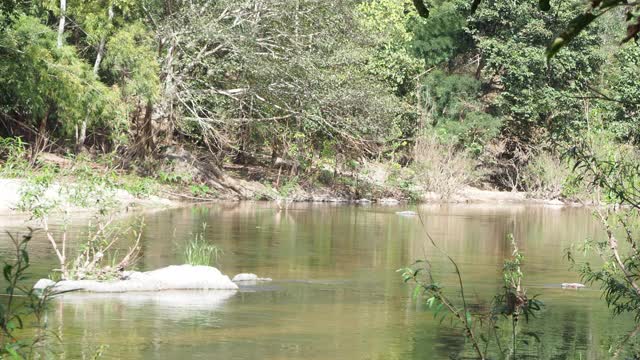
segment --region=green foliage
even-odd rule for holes
[[[191,240],[186,244],[183,252],[186,263],[195,266],[213,266],[218,264],[219,258],[224,252],[214,244],[209,243],[205,238],[206,228],[206,223],[202,223],[202,231],[194,234]]]
[[[42,345],[49,338],[54,337],[51,331],[47,329],[45,320],[46,311],[53,296],[58,295],[49,288],[42,290],[34,290],[30,285],[24,284],[29,278],[28,270],[31,264],[28,249],[28,244],[33,235],[33,230],[30,229],[29,233],[20,237],[8,233],[15,251],[13,260],[3,260],[3,278],[7,285],[0,308],[0,357],[14,359],[37,359],[43,357],[56,356],[50,344]],[[24,330],[30,330],[25,335]]]
[[[434,128],[435,133],[442,141],[469,149],[476,155],[480,153],[486,143],[498,135],[501,125],[501,120],[483,111],[483,106],[479,100],[481,82],[467,75],[449,74],[439,70],[433,70],[425,78],[420,97],[424,102],[424,110],[427,114],[427,119]]]
[[[27,171],[31,168],[27,156],[27,152],[26,143],[19,137],[5,137],[7,138],[0,137],[0,159],[3,163],[0,163],[0,175],[8,177],[17,177],[24,176]]]
[[[416,80],[424,67],[424,60],[412,56],[409,46],[414,36],[408,29],[409,25],[417,19],[417,13],[407,10],[412,7],[409,0],[375,0],[361,3],[358,7],[359,16],[363,27],[377,41],[369,61],[366,65],[369,72],[377,78],[389,83],[395,90],[396,94],[402,96],[409,95],[414,89]]]
[[[609,68],[605,78],[606,92],[603,94],[604,100],[610,100],[602,104],[603,114],[606,118],[607,122],[607,128],[614,133],[618,141],[623,142],[631,142],[635,144],[640,144],[640,97],[640,87],[637,81],[637,75],[640,71],[640,49],[636,44],[624,46],[614,53],[612,64]]]
[[[287,198],[288,197],[292,196],[299,187],[299,180],[298,176],[294,176],[289,178],[277,189],[279,194],[283,197]]]
[[[414,34],[414,40],[410,47],[416,55],[424,59],[426,66],[429,67],[448,62],[455,58],[459,53],[465,51],[470,44],[470,37],[465,33],[464,28],[466,24],[466,19],[463,10],[463,3],[456,1],[442,1],[439,5],[435,6],[427,19],[421,18],[414,18],[410,26]]]
[[[119,86],[124,99],[131,104],[135,100],[153,101],[159,96],[159,66],[157,62],[151,35],[142,23],[136,22],[128,25],[117,32],[110,38],[107,44],[107,52],[102,66],[112,77],[112,81]]]
[[[614,137],[610,132],[600,131],[597,136],[586,137],[567,152],[575,163],[574,168],[575,180],[589,186],[594,200],[600,203],[614,205],[606,208],[596,208],[595,212],[603,226],[606,237],[605,241],[586,241],[581,250],[586,253],[596,253],[601,260],[597,262],[586,261],[578,270],[585,282],[600,285],[604,299],[616,315],[628,313],[633,314],[635,322],[640,322],[640,285],[637,284],[640,255],[636,238],[638,231],[640,204],[640,156],[635,146],[623,145],[611,141]],[[575,265],[573,251],[569,250],[566,255],[570,262]],[[617,240],[620,233],[623,240]]]
[[[367,70],[372,56],[368,48],[370,40],[360,26],[355,4],[349,1],[339,0],[329,2],[268,0],[259,11],[250,1],[232,1],[224,0],[207,7],[205,12],[198,4],[184,6],[171,22],[164,23],[163,30],[168,37],[180,31],[189,34],[185,45],[180,46],[176,70],[181,76],[179,105],[184,115],[178,120],[178,129],[196,141],[221,149],[230,144],[230,140],[237,139],[241,156],[257,153],[268,143],[276,156],[298,160],[301,170],[308,168],[314,152],[320,150],[325,140],[336,140],[341,148],[359,154],[374,146],[371,140],[379,139],[386,134],[388,121],[404,110],[390,87]],[[208,47],[215,43],[220,47]],[[263,38],[255,34],[266,34]]]
[[[87,64],[79,58],[75,49],[70,46],[56,47],[57,34],[35,17],[20,15],[0,37],[0,82],[5,84],[0,91],[0,111],[24,121],[29,125],[46,124],[51,120],[57,120],[63,135],[70,135],[80,120],[88,116],[90,121],[107,124],[118,118],[119,104],[114,98],[111,90],[96,79]]]
[[[124,189],[128,191],[132,195],[139,198],[147,198],[157,192],[157,183],[152,179],[137,177],[130,177],[122,183]]]
[[[187,183],[192,180],[192,175],[173,171],[167,172],[163,171],[159,171],[157,174],[158,179],[163,183],[172,184]]]
[[[513,249],[512,258],[504,260],[503,275],[504,284],[503,291],[494,297],[492,306],[487,312],[477,311],[471,311],[465,295],[465,287],[459,267],[453,259],[440,250],[430,235],[426,233],[431,244],[445,255],[453,266],[457,277],[457,292],[456,296],[447,293],[445,287],[436,281],[434,271],[431,262],[427,259],[416,261],[412,266],[398,270],[402,275],[404,282],[414,282],[413,299],[417,301],[422,296],[426,297],[425,304],[433,312],[435,320],[439,318],[441,322],[448,317],[455,323],[462,327],[464,336],[472,346],[478,358],[484,359],[495,353],[500,358],[517,358],[517,347],[520,341],[526,343],[525,335],[536,337],[533,333],[519,333],[518,323],[521,315],[528,321],[530,317],[534,317],[543,308],[543,303],[535,297],[528,297],[522,285],[523,273],[521,268],[524,257],[518,249],[512,235],[510,237]],[[510,346],[502,346],[502,322],[505,318],[510,324]]]
[[[624,14],[626,24],[626,33],[622,40],[622,44],[633,39],[637,39],[640,32],[640,19],[638,12],[640,5],[636,4],[631,4],[622,0],[612,0],[608,1],[591,1],[584,12],[577,15],[570,21],[566,25],[565,29],[549,44],[546,55],[550,58],[554,57],[560,50],[566,46],[582,33],[586,32],[591,25],[600,17],[613,9],[620,8],[625,9],[616,13],[618,18]],[[540,0],[540,9],[544,11],[548,11],[552,8],[550,4],[549,0]]]
[[[580,35],[563,53],[558,55],[552,63],[547,63],[544,47],[555,31],[563,27],[578,11],[571,3],[560,3],[554,10],[555,14],[551,15],[539,10],[536,2],[530,1],[519,4],[501,1],[486,1],[469,20],[469,28],[482,59],[482,73],[497,94],[492,102],[493,112],[504,119],[505,134],[538,145],[546,133],[553,139],[566,137],[582,123],[582,102],[574,95],[588,91],[588,83],[595,80],[603,60],[600,50],[602,39],[595,28]]]
[[[530,193],[542,198],[553,199],[569,193],[564,190],[570,179],[571,170],[570,165],[567,161],[562,161],[559,155],[544,151],[536,155],[531,159],[524,169],[522,177],[523,187]],[[581,194],[573,193],[574,197]]]
[[[58,200],[50,194],[47,194],[51,187],[55,178],[55,174],[51,172],[44,172],[33,176],[24,184],[20,187],[20,200],[17,205],[17,209],[21,211],[30,213],[32,218],[39,219],[46,217],[49,213],[59,205]]]
[[[210,187],[205,184],[193,184],[191,185],[190,185],[189,189],[192,195],[196,197],[205,197],[210,196],[213,192],[213,191]]]
[[[513,250],[511,258],[504,260],[502,272],[504,283],[504,293],[496,296],[494,300],[494,313],[509,317],[513,323],[518,323],[520,315],[524,315],[525,321],[529,321],[530,317],[535,317],[537,313],[542,309],[543,303],[535,297],[528,297],[522,283],[524,276],[521,268],[524,260],[524,256],[519,249],[512,234],[508,236]]]

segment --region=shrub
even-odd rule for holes
[[[568,163],[564,162],[559,156],[546,151],[542,151],[529,162],[525,167],[523,173],[523,182],[525,190],[538,197],[551,198],[555,198],[560,197],[563,193],[564,186],[571,172]]]
[[[414,162],[413,166],[416,174],[416,181],[424,186],[425,190],[437,192],[444,198],[448,198],[464,187],[471,184],[479,178],[479,174],[477,173],[475,161],[464,151],[458,150],[452,145],[440,143],[434,135],[426,135],[419,138],[416,142],[414,149]]]
[[[24,176],[29,169],[30,165],[28,160],[26,144],[20,137],[5,137],[7,138],[0,137],[0,159],[2,163],[0,167],[0,173],[2,176],[15,177]]]

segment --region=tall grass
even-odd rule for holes
[[[196,233],[185,246],[184,253],[185,263],[192,265],[212,266],[218,263],[219,258],[223,251],[217,246],[206,241],[205,237],[206,223],[203,223],[202,228],[202,232]]]
[[[416,180],[419,184],[423,185],[426,190],[437,192],[445,199],[450,197],[462,189],[466,186],[476,182],[480,175],[476,169],[476,162],[466,151],[457,149],[455,145],[443,143],[433,135],[425,135],[418,138],[414,147],[414,162],[413,166],[416,176]]]

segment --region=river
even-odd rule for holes
[[[524,283],[529,295],[537,294],[546,305],[540,315],[523,326],[523,331],[537,334],[520,354],[547,359],[606,359],[609,345],[634,326],[622,317],[612,318],[597,289],[563,290],[556,285],[580,280],[563,257],[565,248],[589,238],[602,239],[604,235],[588,209],[509,205],[432,205],[389,207],[297,204],[285,211],[269,203],[244,202],[180,208],[146,214],[139,269],[147,270],[182,262],[180,247],[206,222],[206,238],[224,249],[219,268],[227,275],[250,271],[274,281],[244,288],[237,292],[169,292],[165,293],[87,296],[74,294],[55,301],[47,317],[50,328],[61,336],[65,359],[89,359],[102,346],[104,359],[447,359],[470,354],[459,329],[435,319],[429,310],[412,299],[410,288],[395,270],[425,256],[432,260],[440,283],[455,294],[453,267],[428,243],[418,217],[402,217],[395,213],[402,210],[419,210],[427,229],[441,248],[459,263],[470,302],[485,305],[500,288],[502,261],[512,253],[508,235],[512,232],[524,256]],[[40,233],[31,245],[34,278],[44,276],[56,263],[46,240]],[[68,227],[72,238],[79,238],[87,229],[87,221],[78,220]],[[7,234],[0,234],[0,252],[9,251]],[[14,232],[25,229],[14,221],[4,229]]]

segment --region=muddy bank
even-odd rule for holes
[[[557,207],[570,206],[582,206],[584,204],[556,199],[541,199],[533,197],[524,192],[507,192],[477,189],[472,187],[467,187],[450,196],[446,197],[434,192],[421,192],[417,198],[408,198],[399,193],[387,192],[379,192],[376,197],[354,198],[353,194],[347,194],[343,191],[329,188],[304,189],[300,188],[286,196],[267,188],[259,182],[236,179],[235,183],[240,184],[243,191],[243,196],[230,197],[224,195],[217,198],[203,199],[179,196],[161,191],[157,194],[165,196],[151,195],[143,198],[135,196],[123,189],[115,189],[110,192],[109,196],[116,211],[149,210],[158,210],[182,206],[198,202],[209,201],[232,201],[255,200],[272,201],[283,208],[294,202],[336,203],[355,204],[364,206],[372,204],[390,206],[416,202],[421,203],[449,203],[462,204],[466,203],[493,204],[532,204]],[[75,205],[66,189],[70,184],[54,182],[44,193],[42,201],[56,203],[58,208],[63,211],[76,214],[86,214],[91,215],[100,209],[99,199],[88,199],[89,207]],[[21,198],[28,180],[18,179],[0,179],[0,215],[4,216],[15,215],[26,215],[20,211]]]
[[[95,212],[99,210],[101,205],[102,197],[92,196],[90,193],[86,202],[89,206],[84,206],[76,205],[73,198],[72,200],[73,192],[69,190],[70,184],[62,182],[54,182],[43,192],[42,196],[38,196],[37,201],[41,203],[55,204],[57,208],[63,211],[75,213],[80,213]],[[107,195],[116,210],[126,210],[138,208],[145,209],[159,209],[179,206],[184,203],[176,200],[152,195],[145,198],[136,197],[125,190],[121,189],[114,189],[109,191]],[[22,179],[0,179],[0,215],[21,214],[21,201],[25,192],[30,190],[27,185],[29,181]]]

